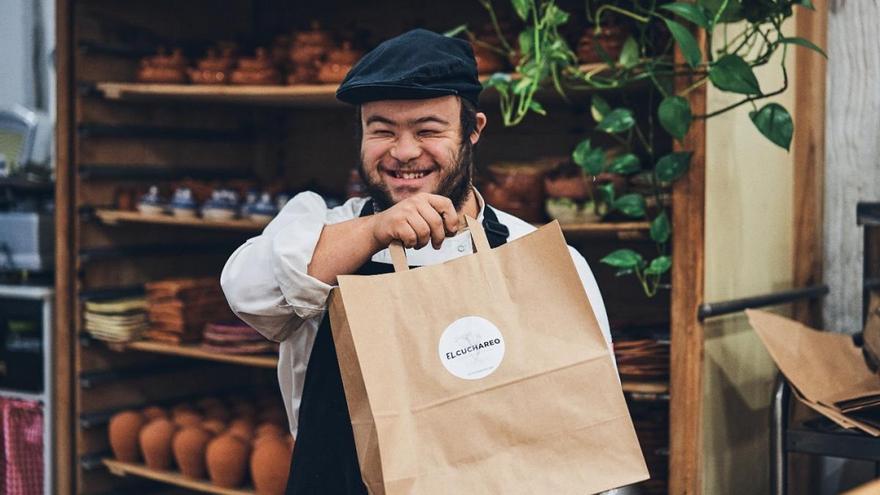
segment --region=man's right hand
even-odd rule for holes
[[[443,241],[447,235],[453,235],[458,231],[459,218],[451,200],[444,196],[426,193],[419,193],[399,202],[390,208],[373,215],[372,233],[378,250],[384,249],[395,240],[400,241],[406,248],[420,248],[431,242],[434,249],[439,249]]]

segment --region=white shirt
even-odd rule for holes
[[[333,287],[307,274],[308,268],[323,227],[358,217],[367,198],[355,198],[338,207],[329,209],[320,195],[306,191],[292,198],[259,236],[249,239],[232,254],[221,273],[221,285],[232,311],[240,318],[270,340],[280,342],[278,378],[292,434],[296,436],[298,415],[307,366],[317,330],[325,313],[328,295]],[[407,249],[407,261],[414,266],[437,264],[472,253],[470,232],[465,231],[455,236],[446,238],[438,251],[429,244],[420,249]],[[585,259],[574,248],[568,247],[602,332],[611,349],[611,339],[606,310],[596,281]],[[509,214],[493,208],[500,222],[510,229],[509,242],[535,230],[534,226]],[[386,248],[371,257],[374,262],[391,263],[389,252]],[[476,220],[483,222],[482,208]]]

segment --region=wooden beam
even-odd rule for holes
[[[795,84],[795,104],[793,117],[795,128],[793,144],[794,162],[794,231],[793,242],[794,248],[793,285],[798,288],[822,283],[823,180],[825,156],[825,123],[826,61],[822,56],[810,50],[797,48],[794,80]],[[795,21],[796,35],[812,41],[823,48],[827,47],[828,0],[815,0],[815,11],[798,9]],[[794,307],[794,318],[804,323],[815,327],[821,325],[821,301],[815,301],[798,303]]]
[[[675,143],[675,151],[693,151],[689,172],[676,182],[673,188],[672,223],[673,227],[672,252],[673,257],[671,306],[670,420],[669,493],[675,495],[694,495],[702,493],[701,470],[702,466],[701,447],[703,379],[703,327],[697,316],[698,307],[703,302],[704,288],[704,242],[706,127],[705,120],[699,119],[694,121],[683,141]],[[702,85],[687,95],[693,114],[706,114],[706,85]],[[690,86],[695,80],[682,79],[676,82],[679,89]],[[676,63],[684,63],[681,53],[676,50]],[[705,46],[705,36],[701,36],[700,46]]]
[[[50,391],[53,410],[55,456],[52,460],[54,481],[54,488],[46,487],[46,493],[71,494],[74,488],[73,421],[72,417],[73,405],[72,385],[74,381],[71,374],[74,341],[72,335],[75,296],[74,291],[74,222],[73,199],[75,195],[73,169],[73,124],[74,118],[73,99],[74,95],[73,82],[73,12],[71,0],[57,0],[55,8],[57,121],[56,125],[55,256],[56,263],[55,280],[56,295],[53,351],[54,373],[54,387]]]

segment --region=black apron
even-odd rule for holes
[[[326,313],[317,332],[307,369],[298,419],[298,433],[292,458],[286,495],[366,495],[367,491],[360,472],[350,419],[331,331],[329,317]],[[499,222],[492,208],[485,207],[483,224],[490,246],[494,248],[505,243],[509,235],[509,229]],[[391,264],[368,261],[355,273],[359,275],[372,275],[389,273],[394,270]],[[372,201],[368,201],[360,213],[361,217],[373,214],[374,210]]]

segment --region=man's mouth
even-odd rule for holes
[[[384,172],[390,176],[396,179],[409,180],[416,180],[421,179],[432,173],[434,171],[432,169],[426,170],[397,170],[383,169]]]

